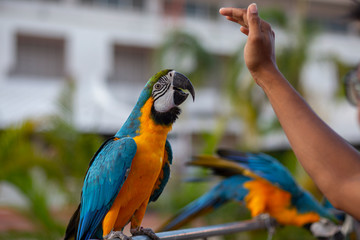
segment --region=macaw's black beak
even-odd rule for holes
[[[174,102],[177,106],[183,103],[187,98],[190,92],[191,96],[192,94],[193,102],[195,99],[195,92],[193,86],[191,82],[187,77],[180,73],[176,72],[175,71],[173,81],[174,97]],[[185,92],[186,89],[189,93]]]

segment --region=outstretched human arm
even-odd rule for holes
[[[258,85],[263,89],[269,100],[290,143],[295,154],[300,162],[319,188],[334,206],[347,212],[360,220],[360,209],[358,206],[360,202],[360,153],[355,149],[329,127],[316,115],[305,101],[283,76],[276,65],[274,49],[275,34],[268,23],[259,18],[257,8],[255,4],[251,4],[248,9],[226,8],[220,9],[220,13],[228,19],[241,25],[240,31],[248,36],[244,51],[245,62],[251,74]]]

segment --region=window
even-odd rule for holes
[[[145,6],[145,4],[144,0],[80,0],[82,3],[100,6],[113,7],[125,8],[130,9],[139,10],[143,10]]]
[[[186,15],[186,16],[198,18],[211,20],[215,20],[219,18],[219,14],[218,11],[219,7],[217,3],[218,2],[194,1],[180,1],[168,0],[164,0],[163,3],[164,14],[168,16],[179,16]]]
[[[114,46],[113,65],[113,73],[111,74],[110,81],[113,82],[117,82],[121,83],[125,82],[132,83],[140,83],[142,84],[147,81],[152,74],[151,69],[151,56],[152,50],[147,48],[122,46],[116,45]]]
[[[193,17],[197,17],[207,19],[217,19],[219,14],[218,13],[218,9],[219,9],[217,5],[207,3],[187,2],[186,1],[185,9],[186,15]]]
[[[10,73],[13,75],[17,75],[39,77],[63,77],[65,73],[64,65],[65,59],[65,43],[64,39],[42,37],[19,34],[16,37],[16,62],[14,67]]]

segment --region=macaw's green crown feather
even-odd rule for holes
[[[193,99],[195,98],[195,92],[191,82],[186,76],[171,69],[165,69],[155,74],[149,79],[139,97],[135,106],[127,120],[120,130],[116,133],[115,137],[134,136],[138,135],[138,132],[140,125],[139,119],[141,115],[141,109],[150,97],[154,98],[154,102],[151,111],[151,117],[157,124],[166,125],[171,125],[177,118],[181,111],[178,107],[181,104],[185,101],[190,93]]]
[[[150,78],[147,83],[144,90],[146,89],[150,90],[150,94],[151,92],[153,87],[156,82],[162,77],[166,75],[171,71],[173,70],[171,69],[165,69],[163,70],[162,70],[157,73]]]

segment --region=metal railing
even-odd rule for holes
[[[270,221],[261,219],[255,219],[251,220],[224,224],[209,226],[194,228],[179,230],[171,231],[156,233],[157,236],[162,240],[177,240],[204,239],[208,237],[217,236],[236,233],[246,231],[252,230],[269,229],[271,225]],[[131,239],[136,240],[150,240],[150,238],[146,236],[136,236]]]
[[[263,214],[253,219],[237,222],[216,225],[193,228],[178,230],[163,232],[155,233],[161,240],[184,240],[201,239],[205,239],[209,237],[220,236],[230,234],[238,233],[246,231],[257,230],[268,230],[268,240],[272,239],[272,237],[278,224],[274,219],[265,214]],[[348,218],[345,222],[341,228],[341,232],[345,235],[334,237],[336,236],[328,236],[326,239],[345,239],[344,237],[348,236],[348,234],[355,233],[355,240],[360,240],[360,223],[351,217],[349,215]],[[143,235],[141,236],[133,236],[131,240],[152,240],[147,236]],[[343,229],[342,228],[348,224],[351,224]],[[325,239],[323,236],[317,239]],[[346,225],[346,221],[349,221]]]

